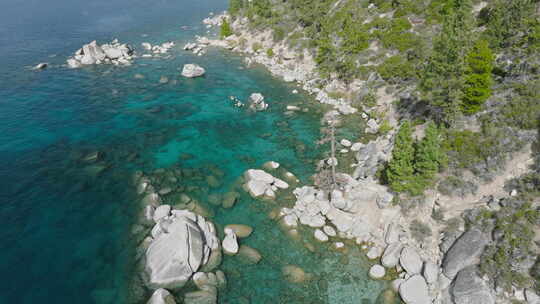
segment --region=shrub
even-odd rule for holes
[[[268,48],[266,52],[266,53],[268,57],[272,57],[274,56],[274,52],[272,48]]]
[[[257,52],[262,49],[262,47],[261,43],[257,42],[255,42],[252,44],[252,48],[254,52]]]
[[[508,125],[515,126],[522,129],[532,130],[537,128],[539,124],[540,114],[540,104],[538,101],[540,98],[540,79],[535,79],[523,84],[516,84],[514,87],[514,96],[502,107],[501,112],[503,118]]]
[[[419,222],[421,221],[414,219],[411,223],[409,227],[411,234],[412,237],[416,240],[421,243],[425,240],[425,238],[429,237],[432,235],[432,231],[430,227],[422,222]]]
[[[411,79],[415,77],[415,70],[410,62],[409,62],[400,55],[396,55],[391,57],[387,59],[381,64],[377,67],[377,71],[382,78],[387,81],[391,82],[395,82],[395,80],[407,80]]]

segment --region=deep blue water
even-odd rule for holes
[[[5,0],[0,11],[0,213],[3,222],[0,231],[0,303],[145,303],[147,292],[132,281],[137,275],[135,249],[138,244],[131,232],[140,208],[132,181],[134,171],[152,172],[158,168],[192,168],[202,173],[208,168],[217,168],[225,173],[222,187],[216,193],[227,192],[244,170],[274,159],[308,183],[314,168],[313,162],[323,151],[312,143],[319,137],[319,121],[321,109],[311,105],[308,112],[287,116],[283,114],[287,103],[309,105],[313,102],[309,96],[290,94],[293,86],[274,79],[262,68],[244,69],[241,57],[219,50],[210,50],[206,56],[196,57],[181,50],[183,44],[205,30],[200,21],[211,11],[218,12],[226,8],[225,0],[171,1],[116,0],[112,1],[35,1]],[[229,289],[220,294],[220,303],[361,303],[374,303],[383,285],[366,279],[366,261],[356,249],[347,254],[336,253],[325,246],[317,246],[315,253],[308,251],[303,243],[314,241],[309,236],[294,242],[268,216],[269,211],[293,202],[285,200],[274,205],[265,205],[245,197],[232,209],[226,210],[205,203],[206,190],[195,194],[214,214],[213,221],[219,226],[231,223],[245,223],[255,227],[255,234],[244,243],[260,250],[264,258],[260,264],[247,266],[232,258],[225,258],[222,268],[229,278]],[[103,43],[115,38],[133,45],[141,52],[140,42],[161,43],[171,39],[177,43],[168,59],[137,59],[131,67],[96,66],[73,70],[61,66],[70,55],[83,44],[93,40]],[[234,95],[244,100],[253,92],[262,92],[270,104],[270,111],[256,114],[232,106],[227,96]],[[280,269],[285,264],[296,264],[317,275],[307,284],[293,286],[282,281]],[[195,61],[207,69],[207,76],[199,79],[182,79],[178,68]],[[40,62],[50,62],[50,68],[37,72],[28,68]],[[98,162],[87,162],[84,157],[95,151],[101,152]],[[177,83],[159,84],[160,76],[166,76]]]

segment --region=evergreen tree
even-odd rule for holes
[[[386,170],[386,177],[391,188],[395,191],[399,192],[408,191],[412,185],[414,177],[414,170],[413,166],[414,154],[414,149],[410,122],[405,121],[401,126],[397,134],[392,155],[393,155],[392,161],[390,161]]]
[[[487,41],[482,40],[478,40],[466,58],[467,63],[465,81],[463,92],[462,111],[467,114],[472,114],[478,112],[483,104],[489,97],[491,94],[491,90],[492,80],[491,73],[493,69],[493,64],[494,56],[490,49]]]
[[[483,18],[487,26],[485,34],[489,40],[490,44],[493,48],[503,48],[514,45],[520,42],[525,42],[533,32],[532,23],[538,24],[538,21],[535,17],[536,5],[534,0],[496,0],[487,10]]]
[[[220,36],[223,38],[225,38],[232,35],[233,33],[229,23],[225,17],[224,19],[223,17],[222,22],[220,29]]]
[[[229,0],[229,13],[233,16],[237,15],[244,5],[243,4],[243,0]]]
[[[421,87],[425,94],[425,96],[434,109],[436,118],[445,122],[451,124],[460,110],[459,105],[461,98],[465,65],[464,58],[468,51],[472,24],[471,5],[470,0],[451,0],[445,11],[443,26],[440,34],[435,38],[432,52],[424,70],[421,81]]]
[[[425,137],[417,144],[415,158],[414,167],[420,183],[424,187],[429,185],[439,170],[445,164],[445,155],[441,148],[441,136],[438,128],[435,123],[429,122],[426,127],[425,132]]]

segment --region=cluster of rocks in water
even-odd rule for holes
[[[224,253],[228,255],[237,255],[247,263],[256,264],[262,259],[262,255],[255,249],[240,243],[239,239],[249,237],[254,230],[247,225],[235,224],[226,225],[223,230],[226,237],[220,242],[216,226],[207,218],[211,214],[194,199],[183,193],[179,194],[178,205],[165,204],[163,197],[168,197],[176,191],[169,185],[178,183],[180,176],[193,174],[187,170],[175,169],[168,171],[159,168],[154,175],[145,175],[139,172],[134,177],[143,207],[140,223],[135,230],[140,234],[141,241],[138,253],[138,258],[141,265],[141,277],[147,288],[153,291],[148,303],[154,304],[163,303],[172,304],[179,295],[179,291],[187,285],[194,284],[199,290],[183,293],[183,304],[206,304],[217,303],[219,290],[226,288],[227,282],[225,274],[219,269]],[[238,192],[230,192],[214,199],[209,196],[212,204],[218,203],[225,208],[232,208],[239,196]],[[213,175],[209,175],[205,178],[210,187],[219,187],[220,181]],[[217,176],[222,175],[217,169],[213,169]]]
[[[134,57],[134,49],[127,44],[120,44],[116,38],[110,43],[98,45],[96,41],[93,41],[88,44],[83,45],[83,47],[75,52],[74,56],[68,59],[67,60],[67,65],[71,68],[78,68],[85,65],[101,64],[130,65],[131,61]]]
[[[167,54],[171,48],[175,46],[175,42],[167,41],[169,42],[165,42],[160,45],[153,45],[148,42],[144,42],[140,44],[143,48],[143,49],[149,52],[151,52],[151,54],[144,54],[140,57],[146,58],[148,57],[157,56],[163,54]]]

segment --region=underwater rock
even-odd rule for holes
[[[253,228],[247,225],[239,224],[228,224],[230,225],[226,225],[224,229],[229,229],[233,231],[239,239],[240,238],[245,238],[250,236],[253,231]]]
[[[210,187],[215,188],[219,188],[221,185],[221,181],[218,180],[215,176],[211,175],[206,177],[206,181]]]
[[[281,165],[277,162],[273,161],[268,161],[270,162],[266,162],[263,166],[263,168],[267,169],[268,170],[274,170],[279,168],[280,166]]]
[[[213,304],[217,303],[217,288],[213,286],[205,286],[205,288],[206,289],[197,291],[191,292],[186,293],[184,297],[184,304]]]
[[[232,208],[235,204],[240,196],[241,195],[237,192],[233,191],[232,192],[228,192],[224,194],[222,204],[223,208]]]
[[[196,64],[185,64],[183,67],[181,75],[188,78],[193,78],[202,76],[206,73],[205,69],[200,66]]]
[[[219,270],[217,271],[216,271],[217,287],[220,289],[226,289],[227,284],[227,280],[224,272],[220,270]]]
[[[239,247],[236,234],[235,234],[234,230],[233,230],[229,228],[224,228],[225,236],[222,243],[223,250],[226,254],[233,255],[237,254],[239,250]]]
[[[286,280],[291,283],[302,283],[310,279],[311,279],[311,275],[307,273],[301,268],[295,265],[287,265],[282,267],[282,273]]]
[[[174,297],[170,292],[165,289],[161,288],[160,288],[156,290],[155,290],[152,295],[150,299],[148,300],[147,304],[176,304]]]
[[[241,245],[238,252],[237,256],[243,258],[242,261],[243,261],[249,264],[255,264],[259,263],[262,258],[262,255],[255,249],[245,245]]]
[[[386,272],[385,273],[385,269],[383,266],[376,264],[371,267],[369,271],[369,276],[374,279],[380,279],[384,277]]]

